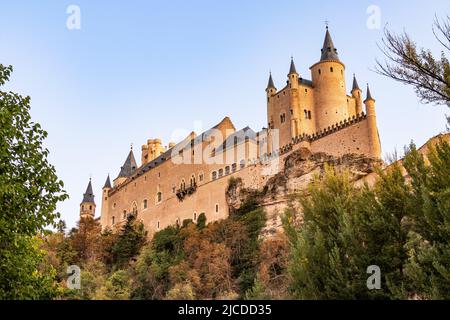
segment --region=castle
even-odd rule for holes
[[[282,169],[284,158],[296,150],[306,150],[311,153],[323,152],[338,157],[348,154],[362,155],[369,158],[380,159],[381,149],[376,120],[375,102],[368,87],[364,102],[361,90],[354,75],[351,91],[348,95],[345,80],[345,65],[341,62],[327,26],[320,60],[310,67],[311,80],[307,80],[297,73],[293,59],[291,59],[286,85],[278,91],[270,74],[266,90],[267,104],[267,126],[257,133],[248,127],[237,131],[228,116],[210,130],[199,134],[193,132],[177,144],[171,143],[165,148],[160,139],[150,139],[141,149],[141,165],[138,166],[132,148],[112,184],[108,175],[102,190],[100,223],[103,229],[110,228],[114,230],[123,225],[130,214],[136,215],[137,219],[143,222],[150,236],[159,230],[171,225],[180,224],[186,219],[196,221],[200,214],[205,214],[208,222],[226,218],[230,212],[225,198],[230,177],[239,178],[249,188],[261,188],[268,179]],[[90,180],[79,209],[81,217],[94,217],[96,206]]]

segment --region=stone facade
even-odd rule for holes
[[[134,214],[143,222],[150,235],[170,225],[181,224],[186,219],[196,220],[200,214],[205,213],[208,222],[226,218],[230,214],[226,194],[230,177],[238,178],[246,188],[259,189],[283,169],[287,157],[296,152],[323,153],[337,157],[352,154],[374,159],[380,159],[381,150],[376,123],[375,102],[368,89],[363,112],[362,92],[354,78],[351,94],[347,95],[344,64],[340,61],[328,30],[327,30],[320,60],[311,67],[311,80],[307,80],[298,75],[292,59],[285,87],[277,91],[271,75],[266,90],[268,127],[256,132],[247,127],[237,131],[228,116],[214,127],[201,134],[192,133],[181,142],[164,147],[160,139],[150,139],[142,146],[141,165],[137,166],[132,149],[112,186],[108,177],[102,192],[101,224],[103,228],[118,229],[126,220],[127,215]]]

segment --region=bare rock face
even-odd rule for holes
[[[258,190],[252,189],[244,185],[241,179],[232,180],[226,194],[227,202],[231,212],[235,211],[245,202],[250,198],[264,207],[267,213],[267,224],[262,233],[263,237],[269,236],[281,228],[281,215],[289,204],[290,198],[295,195],[302,195],[307,196],[308,185],[315,176],[319,176],[324,174],[326,165],[328,165],[342,171],[347,170],[354,181],[358,181],[374,171],[376,167],[381,167],[383,164],[381,160],[353,154],[349,154],[341,157],[336,157],[323,153],[319,153],[311,154],[308,149],[299,149],[286,157],[281,171],[269,178],[263,188]]]

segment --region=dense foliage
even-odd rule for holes
[[[56,226],[55,222],[59,215],[56,211],[57,203],[67,198],[63,189],[63,183],[58,179],[54,167],[47,161],[48,150],[44,148],[43,143],[47,134],[38,123],[32,123],[30,115],[30,98],[12,92],[0,91],[0,299],[46,299],[54,297],[57,293],[53,285],[54,270],[39,267],[44,257],[44,253],[39,249],[40,243],[38,236],[44,232],[46,227],[51,225]],[[5,67],[0,64],[0,89],[8,81],[12,71],[12,67]]]
[[[300,227],[292,221],[297,220],[298,211],[290,209],[285,220],[285,227],[290,240],[292,257],[289,263],[289,272],[292,277],[291,289],[295,298],[306,299],[405,299],[409,298],[442,299],[450,298],[450,209],[450,146],[446,140],[434,147],[430,146],[427,160],[411,145],[403,162],[404,170],[397,162],[386,170],[378,172],[379,178],[374,186],[357,187],[350,181],[348,173],[339,173],[329,167],[324,177],[317,177],[310,187],[310,197],[300,198],[304,213],[304,221]],[[374,264],[381,269],[381,290],[369,290],[367,286],[367,268]],[[402,173],[406,168],[407,177]]]

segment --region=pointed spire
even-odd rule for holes
[[[111,185],[109,173],[107,177],[107,178],[103,187],[103,189],[107,189],[105,188],[111,189]]]
[[[296,68],[294,62],[292,55],[291,57],[291,61],[290,66],[289,75],[293,74],[297,74]]]
[[[119,174],[119,177],[127,177],[131,176],[134,171],[136,170],[137,166],[135,158],[133,152],[133,150],[131,149],[123,165]]]
[[[324,41],[323,47],[321,50],[321,57],[320,61],[331,60],[335,60],[339,61],[338,53],[336,48],[335,47],[330,34],[328,26],[326,28],[326,33]]]
[[[361,91],[361,89],[359,87],[355,74],[353,74],[353,84],[352,91],[357,90]]]
[[[364,101],[365,103],[370,100],[374,102],[375,102],[375,98],[374,100],[373,98],[370,91],[369,84],[367,84],[367,87],[366,100]]]
[[[93,202],[94,204],[94,197],[93,190],[92,186],[91,179],[90,179],[86,190],[83,196],[83,202]]]
[[[266,90],[271,89],[276,89],[276,88],[273,81],[271,72],[270,71],[268,84]]]

